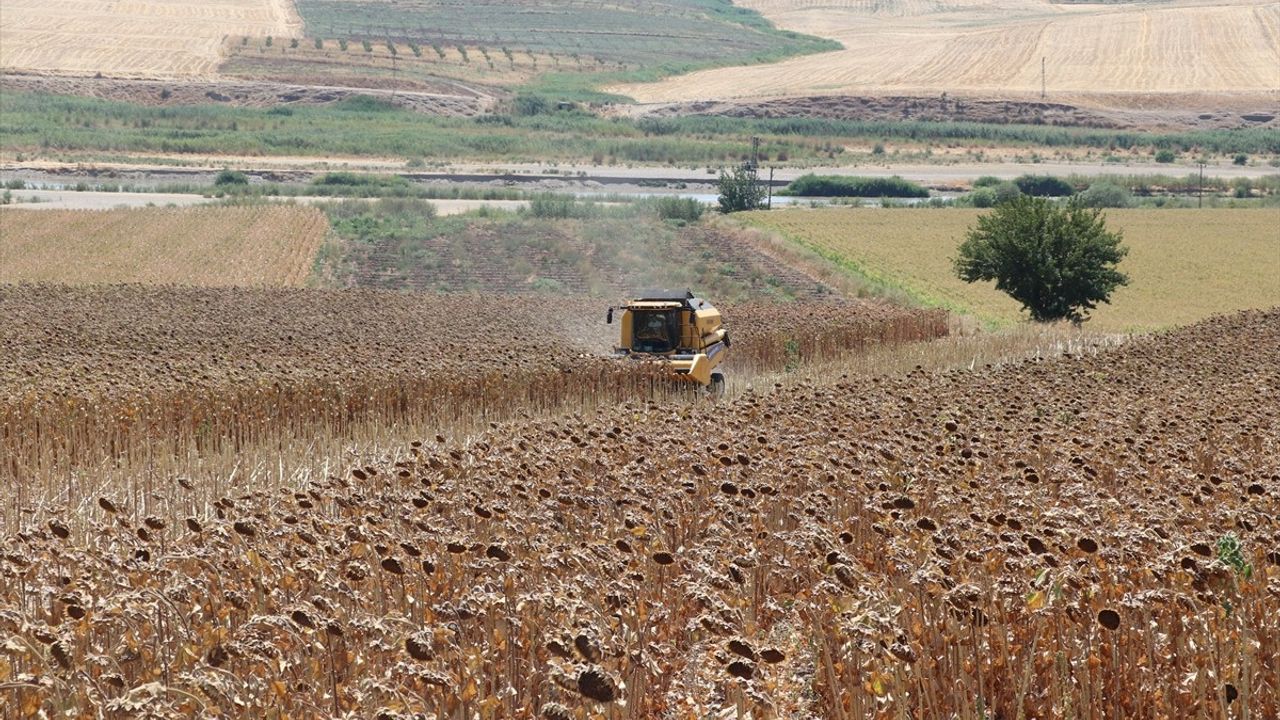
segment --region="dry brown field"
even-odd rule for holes
[[[1273,209],[1106,210],[1108,226],[1121,231],[1130,252],[1119,268],[1130,276],[1130,284],[1115,291],[1110,302],[1092,312],[1088,327],[1113,332],[1150,330],[1192,323],[1216,313],[1280,305],[1280,211]],[[994,289],[994,283],[967,284],[955,277],[951,258],[981,211],[964,209],[920,210],[869,208],[833,208],[762,212],[743,216],[753,226],[776,232],[888,292],[973,315],[997,324],[1011,324],[1025,318],[1016,301]]]
[[[51,3],[38,0],[6,0],[0,28],[0,68],[82,75],[102,74],[120,77],[212,76],[222,57],[223,40],[229,35],[287,38],[301,34],[302,25],[290,0],[136,0],[128,3],[109,0],[79,0],[73,3]]]
[[[235,207],[143,208],[103,210],[30,210],[3,208],[0,216],[0,283],[47,282],[78,284],[103,283],[139,283],[214,286],[271,286],[300,287],[308,282],[317,254],[329,231],[328,218],[317,208],[291,205],[267,204]]]
[[[271,487],[292,483],[358,444],[385,444],[409,433],[462,437],[519,413],[541,415],[586,410],[627,399],[687,394],[644,365],[603,362],[598,356],[610,350],[617,326],[604,324],[605,300],[574,296],[533,296],[145,286],[0,285],[0,486],[14,493],[0,511],[0,520],[15,521],[26,509],[80,497],[108,483],[157,516],[171,516],[196,497],[207,503],[229,487]],[[753,377],[838,358],[870,348],[935,338],[949,332],[945,314],[869,302],[742,304],[724,308],[735,340],[729,371],[738,385]]]
[[[1077,104],[1137,108],[1237,106],[1241,110],[1274,109],[1280,101],[1280,5],[1272,0],[1247,0],[1116,3],[1056,3],[1045,0],[966,0],[943,3],[894,0],[881,1],[745,0],[740,4],[760,11],[779,27],[836,39],[846,47],[842,51],[799,57],[768,65],[707,70],[654,83],[626,85],[611,89],[645,102],[816,95],[940,95],[1033,99],[1040,97],[1042,57],[1049,101]]]
[[[465,443],[427,436],[381,458],[351,460],[300,485],[266,490],[227,481],[214,497],[158,475],[142,490],[89,484],[71,497],[22,509],[22,532],[6,535],[0,550],[0,690],[12,714],[268,717],[325,716],[528,718],[899,718],[903,717],[1260,718],[1280,714],[1280,413],[1280,312],[1241,313],[1107,350],[971,370],[778,382],[720,403],[629,402],[562,417],[499,423]],[[406,346],[350,342],[351,362]],[[480,304],[471,315],[502,323],[503,314]],[[390,312],[386,329],[394,336],[408,329]]]

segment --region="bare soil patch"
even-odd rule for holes
[[[1229,100],[1213,109],[1185,110],[1157,108],[1149,109],[1129,107],[1093,107],[1032,99],[993,99],[949,96],[944,93],[933,97],[901,95],[829,95],[729,100],[698,100],[616,107],[614,112],[641,117],[666,117],[686,115],[713,115],[748,118],[813,118],[890,121],[902,120],[979,122],[983,123],[1070,126],[1118,129],[1220,129],[1280,127],[1280,95],[1272,105],[1261,102],[1233,108]]]

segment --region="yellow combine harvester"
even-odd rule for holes
[[[620,342],[615,351],[618,356],[644,360],[659,360],[669,365],[678,378],[698,383],[717,396],[724,392],[724,375],[714,370],[727,359],[730,342],[728,332],[723,326],[720,312],[705,300],[696,297],[688,290],[650,290],[621,305]],[[615,308],[609,307],[606,320],[613,323]]]

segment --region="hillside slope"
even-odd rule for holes
[[[781,27],[836,39],[846,48],[840,51],[796,58],[765,66],[710,70],[651,84],[620,85],[611,89],[645,102],[687,101],[714,98],[758,98],[778,96],[888,94],[993,96],[1023,99],[1040,97],[1042,58],[1049,101],[1132,107],[1255,105],[1276,106],[1280,90],[1280,4],[1267,0],[1175,0],[1166,3],[1062,4],[1038,0],[963,0],[957,3],[849,0],[742,0],[744,6],[756,9]]]

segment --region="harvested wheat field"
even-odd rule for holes
[[[845,50],[799,57],[768,65],[712,69],[653,83],[620,86],[610,89],[646,102],[817,95],[904,95],[1039,98],[1041,89],[1041,59],[1045,58],[1045,82],[1049,101],[1135,108],[1237,106],[1246,110],[1274,109],[1280,100],[1280,5],[1271,0],[1138,2],[1134,3],[1058,3],[1045,0],[965,0],[961,2],[876,1],[746,0],[740,4],[758,10],[782,28],[837,39]]]
[[[65,211],[0,209],[0,283],[47,282],[78,284],[101,283],[138,283],[213,286],[274,286],[299,287],[306,283],[329,229],[327,217],[319,209],[296,205],[264,204],[228,207],[146,208]]]
[[[0,507],[0,523],[8,527],[27,509],[76,498],[87,502],[95,489],[110,484],[150,513],[177,518],[195,497],[213,501],[232,488],[291,485],[357,445],[376,446],[407,434],[464,436],[511,417],[585,411],[623,400],[687,394],[652,367],[601,360],[615,340],[616,325],[604,324],[605,301],[583,297],[406,294],[368,291],[268,290],[119,286],[0,285],[0,486],[11,500]],[[735,340],[728,371],[737,381],[891,345],[936,338],[949,332],[945,313],[866,302],[742,305],[723,307]]]
[[[1213,314],[1280,304],[1280,211],[1273,209],[1107,210],[1108,226],[1121,231],[1130,252],[1119,268],[1130,276],[1130,285],[1117,289],[1109,304],[1100,305],[1088,321],[1089,328],[1113,332],[1151,330],[1195,322]],[[823,256],[849,272],[878,286],[928,304],[972,314],[996,324],[1011,324],[1025,317],[1017,302],[995,289],[994,283],[967,284],[955,277],[951,259],[981,211],[962,209],[930,210],[845,208],[744,214],[750,224],[782,235],[788,240]]]
[[[166,77],[212,75],[223,56],[223,41],[228,35],[285,38],[301,35],[302,25],[290,0],[146,0],[115,2],[108,0],[78,0],[74,3],[54,3],[37,0],[6,0],[0,20],[0,69],[45,71],[68,74],[137,77]]]
[[[275,716],[546,718],[1277,717],[1280,707],[1280,377],[1280,311],[1240,313],[1105,351],[987,369],[781,384],[720,404],[635,403],[542,422],[506,422],[465,444],[423,438],[388,459],[354,463],[299,487],[257,491],[229,487],[214,505],[179,509],[190,491],[165,486],[172,512],[153,515],[144,497],[108,487],[87,503],[50,504],[23,515],[23,532],[6,537],[0,560],[0,680],[13,713]]]

